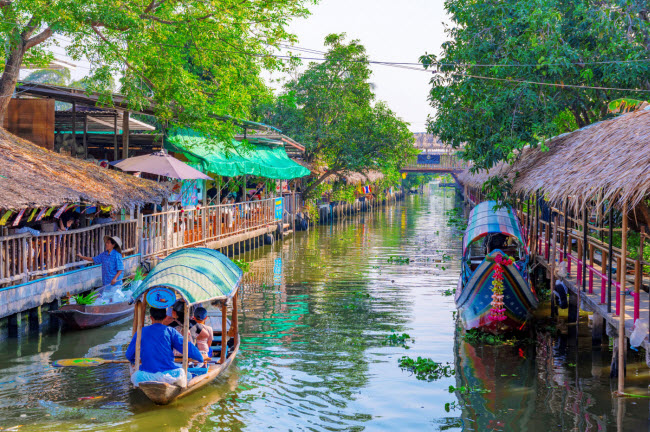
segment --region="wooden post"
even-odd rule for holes
[[[118,146],[118,141],[117,137],[118,133],[118,115],[116,110],[114,113],[114,148],[113,161],[117,161],[119,159]]]
[[[551,315],[553,319],[557,313],[557,306],[555,303],[555,299],[554,294],[556,279],[555,273],[556,267],[556,249],[557,227],[557,214],[555,215],[551,214],[552,230],[551,251],[551,276],[550,280],[551,290]]]
[[[567,259],[566,255],[570,252],[570,248],[567,248],[567,244],[569,240],[569,231],[568,227],[569,219],[569,199],[568,197],[564,203],[564,257],[565,261]]]
[[[225,361],[225,356],[227,345],[227,316],[226,318],[227,310],[227,301],[225,298],[222,303],[221,310],[222,317],[221,330],[221,347],[220,362],[222,365]]]
[[[184,387],[187,387],[189,380],[187,379],[188,375],[188,360],[189,340],[188,336],[189,330],[189,323],[190,307],[188,302],[186,301],[184,306],[184,310],[183,337],[183,344],[182,367],[186,376],[186,379]]]
[[[72,141],[71,155],[72,157],[76,157],[77,156],[76,149],[76,103],[74,100],[72,103],[72,136],[73,140]]]
[[[39,332],[42,322],[42,315],[41,306],[37,306],[36,308],[33,308],[28,311],[28,329],[30,333]]]
[[[87,139],[88,127],[88,123],[87,114],[88,113],[84,114],[83,133],[83,137],[84,155],[84,159],[88,159],[88,144]]]
[[[539,243],[539,231],[540,225],[539,216],[539,192],[536,192],[534,199],[535,201],[535,221],[534,234],[535,232],[534,239],[535,240],[534,247],[534,255],[539,255],[539,249],[538,251]]]
[[[637,259],[635,263],[635,271],[634,288],[635,292],[634,303],[634,321],[640,317],[640,291],[642,284],[643,274],[641,261],[643,257],[644,244],[645,236],[645,228],[642,228],[640,233],[639,246],[637,255]]]
[[[628,207],[626,202],[623,206],[622,217],[621,248],[621,265],[617,270],[621,275],[620,303],[619,326],[618,365],[618,393],[622,395],[624,393],[625,379],[625,358],[627,343],[625,333],[625,306],[626,265],[627,251]]]
[[[129,146],[130,124],[129,126],[130,116],[130,112],[125,110],[123,114],[122,131],[122,159],[128,158]]]
[[[612,308],[612,300],[611,296],[612,280],[613,251],[613,209],[610,202],[609,217],[609,225],[608,229],[609,233],[608,242],[608,267],[607,271],[608,276],[607,301],[607,312],[611,314]]]
[[[582,291],[585,292],[586,290],[587,266],[588,242],[588,217],[587,204],[585,201],[583,211],[583,234],[582,257]],[[580,277],[580,275],[577,276]]]
[[[136,210],[137,214],[136,236],[135,247],[136,247],[135,254],[139,253],[144,254],[143,245],[144,242],[143,237],[143,217],[142,210],[139,205]]]
[[[235,340],[235,343],[237,343],[239,331],[238,333],[238,303],[237,305],[238,297],[238,293],[235,293],[233,297],[232,314],[232,318],[233,336]]]
[[[142,329],[144,321],[144,304],[140,299],[136,306],[136,313],[134,319],[137,320],[136,325],[136,334],[135,363],[135,371],[139,371],[141,356],[141,345]]]

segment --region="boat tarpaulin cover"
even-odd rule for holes
[[[243,275],[242,270],[228,258],[218,251],[207,248],[187,248],[173,253],[159,263],[133,292],[133,298],[137,298],[151,288],[158,287],[170,288],[176,291],[190,304],[232,297],[236,292]]]
[[[509,206],[502,206],[496,209],[497,203],[494,201],[484,201],[475,206],[470,213],[468,225],[463,238],[463,257],[470,243],[471,243],[489,234],[500,233],[515,237],[525,244],[517,217]]]
[[[234,140],[230,146],[218,140],[208,138],[194,131],[187,129],[176,129],[165,138],[165,145],[168,150],[184,154],[191,163],[201,167],[203,171],[229,177],[248,175],[287,180],[306,176],[310,174],[309,170],[290,159],[282,145],[266,145],[249,143],[246,145],[241,142]]]

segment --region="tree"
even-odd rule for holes
[[[384,102],[375,102],[369,79],[371,74],[365,49],[356,39],[345,44],[345,34],[331,34],[324,39],[328,50],[323,63],[311,63],[303,73],[285,85],[284,91],[272,104],[261,107],[259,112],[265,121],[278,126],[296,139],[305,144],[307,161],[326,168],[322,174],[303,191],[307,194],[332,175],[350,172],[365,172],[369,170],[388,170],[400,166],[413,154],[413,138],[408,129],[408,124],[399,119]]]
[[[436,134],[446,143],[456,147],[464,143],[463,157],[474,162],[474,169],[489,169],[499,161],[516,157],[517,151],[527,145],[537,146],[547,138],[602,120],[611,115],[606,108],[611,101],[623,97],[635,97],[648,94],[616,90],[577,88],[566,85],[611,88],[650,89],[648,78],[650,62],[638,60],[649,58],[650,42],[647,12],[641,1],[608,0],[597,2],[586,0],[512,0],[480,2],[469,0],[447,0],[446,6],[453,23],[448,32],[450,40],[443,45],[440,57],[425,54],[420,61],[439,72],[433,77],[430,100],[437,113],[429,124],[429,132]]]
[[[10,97],[15,88],[21,63],[43,65],[52,58],[51,47],[65,42],[67,54],[76,60],[87,58],[91,64],[90,76],[85,83],[87,90],[101,92],[103,104],[111,105],[110,85],[114,76],[120,77],[120,88],[132,109],[136,110],[151,104],[162,120],[214,133],[231,133],[233,125],[219,121],[225,114],[243,118],[248,115],[251,101],[268,91],[259,75],[261,67],[276,68],[281,66],[278,60],[267,55],[278,42],[295,39],[285,28],[290,17],[307,15],[305,4],[311,0],[267,0],[256,2],[233,0],[208,1],[200,0],[58,0],[53,2],[44,0],[1,0],[0,5],[0,36],[5,47],[3,73],[0,79],[0,119],[4,118]],[[197,68],[210,73],[207,80],[187,65],[189,57]]]
[[[66,68],[62,69],[40,69],[30,73],[30,74],[23,80],[27,82],[59,85],[63,86],[67,85],[71,77],[70,70]]]

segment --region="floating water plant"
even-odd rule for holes
[[[233,259],[232,262],[240,268],[244,273],[249,271],[250,269],[250,264],[249,262],[245,262],[241,260],[235,259]]]
[[[442,292],[443,296],[452,296],[454,295],[456,290],[454,289],[447,289]]]
[[[445,377],[450,377],[455,375],[455,371],[449,363],[446,364],[438,363],[429,358],[425,358],[419,357],[415,360],[405,355],[404,357],[400,358],[398,362],[400,368],[411,372],[420,380],[433,381]]]
[[[388,259],[388,263],[395,264],[409,264],[410,262],[410,258],[408,257],[394,256],[390,256]]]
[[[451,410],[462,409],[463,405],[456,401],[452,402],[445,403],[445,410],[446,412],[450,412]]]
[[[464,231],[467,227],[467,220],[464,218],[462,209],[459,207],[455,207],[444,212],[447,217],[447,225],[456,228],[457,230]]]
[[[409,342],[414,342],[409,335],[405,333],[399,334],[395,333],[395,331],[391,330],[392,334],[385,336],[385,341],[382,343],[385,345],[400,345],[409,350],[409,348],[406,344]]]
[[[490,393],[491,391],[487,389],[483,389],[478,387],[467,387],[465,386],[455,387],[451,384],[448,389],[450,394],[456,391],[457,391],[462,394],[471,394],[480,393],[478,394]]]
[[[463,335],[464,341],[473,344],[503,345],[514,345],[515,340],[511,339],[507,339],[504,335],[496,335],[489,333],[484,332],[478,329],[471,329],[466,331]]]
[[[508,337],[505,335],[496,335],[482,331],[478,329],[471,329],[465,331],[462,337],[464,341],[473,345],[483,344],[492,345],[504,345],[513,346],[520,345],[535,344],[536,340],[529,338],[524,338],[518,339],[514,337]]]

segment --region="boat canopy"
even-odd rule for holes
[[[241,269],[223,254],[215,250],[207,248],[187,248],[173,253],[159,263],[133,292],[133,298],[137,298],[151,288],[162,287],[173,289],[183,297],[189,305],[207,301],[230,298],[235,294],[242,278],[243,273]]]
[[[250,139],[247,146],[240,142],[233,139],[229,146],[218,140],[209,138],[189,129],[178,129],[171,132],[165,139],[165,146],[171,151],[181,153],[187,158],[189,162],[205,172],[211,172],[223,176],[231,177],[245,175],[252,175],[275,179],[287,180],[306,176],[310,174],[309,170],[290,159],[287,155],[284,146],[261,140]]]
[[[484,201],[475,206],[470,213],[468,225],[463,238],[463,257],[469,245],[473,242],[489,234],[500,233],[515,237],[525,245],[517,217],[509,206],[502,205],[500,208],[494,208],[498,204],[494,201]]]

